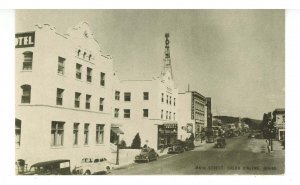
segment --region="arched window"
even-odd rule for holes
[[[81,50],[79,49],[77,52],[77,55],[79,58]]]
[[[24,58],[23,65],[23,70],[32,70],[32,64],[33,56],[33,52],[29,51],[27,51],[23,53]]]
[[[86,56],[86,52],[84,52],[83,54],[83,58],[84,60]]]
[[[31,86],[29,85],[22,85],[21,87],[23,91],[21,101],[21,103],[30,103],[31,95]]]
[[[89,58],[90,61],[92,56],[92,55],[90,53]]]

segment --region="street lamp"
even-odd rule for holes
[[[120,133],[118,133],[117,136],[117,152],[116,161],[116,165],[119,165],[119,139]]]

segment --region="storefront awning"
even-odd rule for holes
[[[111,130],[116,134],[124,134],[124,133],[120,128],[116,127],[112,127]]]

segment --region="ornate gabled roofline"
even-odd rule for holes
[[[38,29],[48,28],[48,29],[52,31],[56,34],[66,39],[68,38],[64,35],[62,34],[61,34],[56,31],[56,27],[54,26],[49,25],[51,24],[46,23],[44,24],[37,24],[34,26]]]

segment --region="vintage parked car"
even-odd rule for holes
[[[215,141],[215,137],[213,136],[209,136],[206,138],[206,142],[209,143],[214,143]]]
[[[141,161],[145,162],[149,162],[153,160],[158,160],[159,156],[155,151],[154,149],[149,147],[144,147],[146,148],[142,148],[140,154],[135,156],[135,162],[141,162]]]
[[[255,134],[254,133],[250,133],[248,136],[248,138],[255,138]]]
[[[72,172],[73,174],[86,175],[96,174],[101,173],[108,174],[112,168],[112,164],[108,162],[106,158],[83,158],[81,162],[81,164],[75,166],[75,167]]]
[[[36,163],[37,164],[33,164],[27,172],[23,173],[25,175],[69,175],[71,174],[70,165],[70,160],[64,159],[60,160],[54,160]]]
[[[262,133],[259,133],[255,135],[255,138],[258,139],[263,139],[264,138]]]
[[[174,153],[180,153],[184,152],[185,148],[185,143],[183,141],[179,140],[175,140],[168,149],[168,152],[169,154]]]
[[[216,148],[225,148],[226,142],[225,138],[221,138],[217,139],[217,141],[215,145]]]
[[[193,150],[195,147],[193,140],[187,140],[183,143],[185,143],[185,148],[184,148],[186,151]]]

